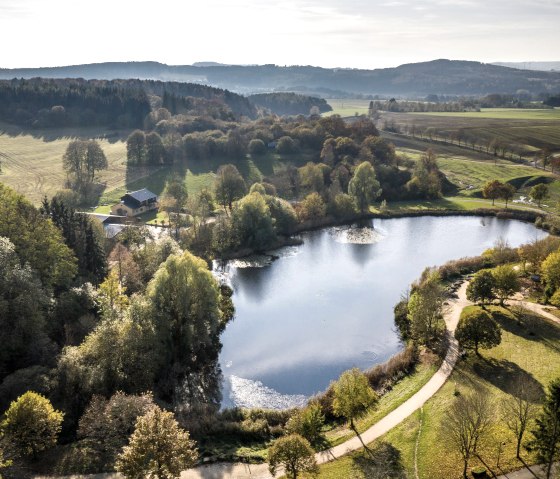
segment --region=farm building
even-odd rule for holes
[[[126,217],[122,216],[108,215],[107,214],[91,213],[87,212],[86,214],[90,217],[100,222],[103,226],[106,238],[112,239],[126,227],[125,223]]]
[[[143,189],[128,193],[121,197],[120,203],[113,205],[111,209],[111,214],[113,215],[130,217],[139,215],[143,213],[157,209],[159,205],[157,195],[145,188]]]

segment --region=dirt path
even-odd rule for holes
[[[468,283],[464,282],[457,292],[458,298],[449,301],[449,307],[445,314],[445,319],[449,341],[449,347],[441,367],[421,389],[401,405],[360,435],[367,445],[380,437],[403,421],[424,405],[443,385],[451,374],[458,358],[459,352],[458,344],[454,337],[454,333],[457,326],[462,309],[471,304],[466,298],[466,288]],[[192,469],[182,472],[181,479],[271,479],[267,464],[251,465],[235,463],[217,463]],[[362,444],[356,436],[328,450],[316,454],[316,460],[320,465],[362,448]],[[121,479],[119,474],[98,474],[87,476],[68,476],[64,479]]]
[[[560,324],[560,318],[547,311],[551,309],[557,309],[550,306],[545,306],[541,304],[526,301],[517,298],[521,297],[517,295],[512,299],[507,300],[510,302],[516,303],[523,307],[544,317],[550,320]]]

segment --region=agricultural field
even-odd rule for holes
[[[493,349],[482,351],[480,358],[472,354],[458,363],[449,380],[423,408],[370,446],[374,447],[383,441],[390,443],[396,449],[402,465],[408,476],[423,479],[459,479],[462,475],[462,464],[460,456],[449,440],[449,432],[443,427],[445,415],[457,395],[484,388],[490,398],[496,417],[500,418],[502,402],[515,393],[514,383],[519,377],[530,381],[536,389],[543,391],[550,382],[560,374],[560,326],[535,314],[512,307],[507,308],[489,307],[502,329],[502,343]],[[493,426],[488,437],[479,445],[478,452],[483,461],[498,474],[523,467],[523,463],[515,459],[515,440],[511,432],[501,423]],[[359,470],[363,460],[363,452],[358,452],[322,466],[319,478],[326,479],[344,477],[369,477]],[[522,448],[521,457],[529,463],[534,463],[535,456]],[[474,458],[468,466],[473,467],[482,465],[479,459]]]
[[[99,173],[99,181],[105,184],[108,189],[117,187],[125,183],[127,179],[137,179],[151,172],[147,169],[139,169],[133,172],[126,169],[126,145],[123,137],[115,134],[107,140],[106,132],[96,129],[73,129],[24,131],[16,127],[0,124],[0,158],[2,169],[0,176],[0,181],[10,186],[37,205],[45,195],[51,196],[58,190],[63,188],[66,176],[62,166],[62,157],[69,143],[75,138],[97,138],[108,159],[109,168]]]
[[[494,139],[502,143],[513,146],[521,152],[524,157],[530,159],[539,149],[548,148],[554,152],[560,150],[560,110],[517,110],[492,109],[481,112],[453,113],[405,113],[383,112],[381,122],[393,122],[405,131],[413,127],[424,130],[432,129],[434,139],[449,138],[460,132],[463,137],[477,138],[477,148],[481,148]]]
[[[323,116],[328,116],[336,114],[343,117],[359,115],[368,113],[368,109],[370,100],[353,99],[326,99],[327,103],[334,109],[329,112],[323,114]]]
[[[477,112],[439,112],[411,113],[414,115],[424,115],[435,116],[454,117],[480,119],[481,118],[501,119],[536,120],[551,120],[560,121],[560,108],[546,109],[522,109],[500,108],[484,108]]]

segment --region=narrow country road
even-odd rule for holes
[[[367,444],[380,437],[399,424],[423,406],[444,384],[452,372],[458,358],[459,353],[458,344],[454,337],[454,333],[458,323],[462,309],[471,304],[466,298],[466,290],[468,282],[464,282],[457,292],[458,298],[449,300],[449,305],[444,315],[449,339],[449,348],[441,366],[428,382],[416,393],[405,402],[367,430],[361,434],[363,441]],[[236,463],[216,463],[184,471],[181,475],[181,479],[272,479],[273,476],[269,473],[267,464],[252,465]],[[362,448],[362,444],[356,436],[328,450],[316,454],[316,459],[319,464],[326,463],[358,449]],[[120,474],[97,474],[95,475],[66,476],[65,479],[121,479]],[[37,477],[34,479],[47,479],[41,477]]]

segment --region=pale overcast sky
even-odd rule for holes
[[[484,61],[560,61],[560,0],[300,0],[269,2],[258,0],[184,0],[180,1],[162,0],[0,0],[0,67],[23,67],[52,66],[109,61],[130,61],[153,60],[171,64],[189,64],[199,61],[213,61],[240,64],[312,65],[369,68],[396,66],[400,64],[443,58]]]

